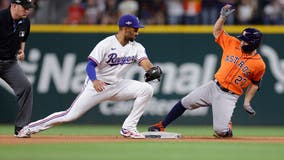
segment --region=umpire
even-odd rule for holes
[[[15,137],[23,138],[18,136],[18,132],[22,129],[21,128],[29,123],[31,119],[33,100],[33,95],[32,86],[26,77],[23,71],[18,64],[17,60],[23,61],[25,57],[25,43],[27,39],[30,32],[30,21],[28,17],[30,10],[33,6],[31,0],[11,0],[11,5],[6,9],[0,11],[0,78],[4,80],[14,91],[14,92],[17,97],[18,107],[18,111],[15,122]]]

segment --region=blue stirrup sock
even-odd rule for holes
[[[167,115],[162,122],[163,127],[166,128],[166,126],[173,122],[173,121],[179,117],[185,112],[186,108],[182,105],[181,101],[178,101]]]

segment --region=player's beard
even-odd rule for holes
[[[136,36],[132,37],[128,37],[127,39],[132,42],[136,39]]]
[[[253,45],[245,45],[241,46],[242,51],[245,53],[250,53],[254,51],[255,49]]]
[[[135,35],[131,32],[127,32],[125,36],[125,38],[128,42],[129,41],[133,42],[136,38],[138,36]]]

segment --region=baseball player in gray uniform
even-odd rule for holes
[[[149,83],[126,79],[123,79],[123,75],[132,64],[136,62],[146,71],[152,71],[150,72],[145,72],[151,75],[156,75],[161,72],[159,67],[152,64],[148,58],[144,47],[134,39],[138,36],[138,30],[143,27],[136,16],[130,14],[120,17],[118,24],[119,26],[119,30],[117,34],[108,37],[99,42],[92,51],[88,57],[88,63],[86,67],[87,75],[84,86],[81,92],[68,109],[64,111],[54,113],[38,121],[30,123],[20,131],[20,135],[24,136],[36,133],[47,129],[57,125],[75,120],[81,116],[96,105],[104,101],[110,100],[115,101],[135,99],[132,110],[124,122],[120,131],[120,134],[125,137],[134,138],[145,138],[144,135],[140,134],[137,129],[137,124],[153,94],[153,88]],[[158,74],[157,80],[161,74]]]
[[[257,51],[261,43],[262,37],[262,33],[258,30],[254,28],[247,28],[243,30],[241,35],[237,37],[231,36],[225,32],[223,28],[227,17],[235,11],[231,5],[226,5],[221,9],[220,16],[215,23],[213,29],[213,35],[216,42],[220,45],[223,50],[220,67],[216,73],[213,80],[197,88],[188,94],[175,104],[172,109],[162,121],[153,125],[148,128],[149,131],[165,131],[165,128],[184,113],[186,109],[193,110],[202,107],[212,107],[213,121],[214,136],[220,138],[229,137],[233,136],[232,124],[231,119],[239,97],[243,94],[243,90],[246,89],[243,106],[246,112],[248,112],[250,116],[255,116],[256,113],[251,106],[251,100],[260,87],[260,83],[265,71],[265,64],[261,56]]]

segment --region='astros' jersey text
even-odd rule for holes
[[[214,40],[222,47],[223,51],[221,62],[221,66],[220,67],[215,75],[215,77],[219,82],[222,86],[239,95],[243,94],[243,89],[247,87],[251,83],[255,83],[259,82],[262,78],[264,74],[265,70],[265,64],[263,60],[259,54],[252,55],[248,55],[242,52],[240,45],[240,41],[235,37],[229,35],[222,31],[222,33]]]

